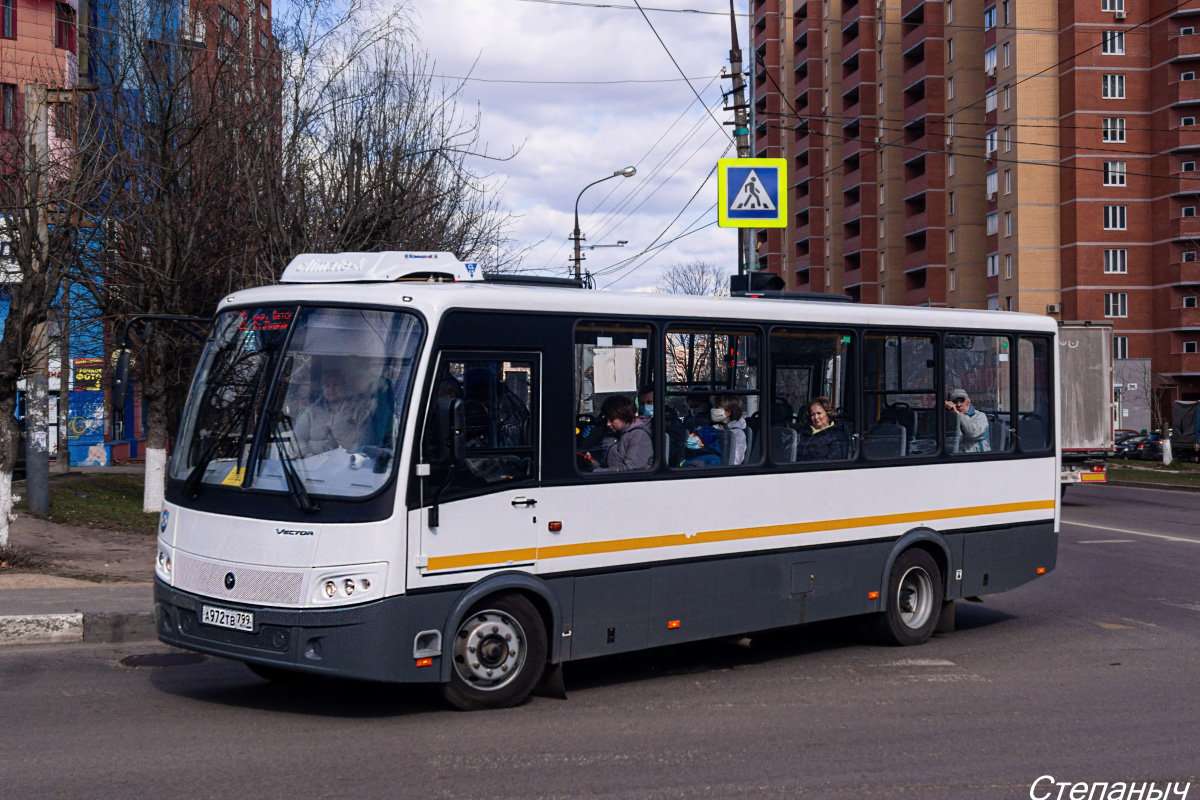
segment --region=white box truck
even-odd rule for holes
[[[1112,455],[1114,446],[1113,389],[1113,328],[1111,323],[1087,322],[1062,322],[1059,329],[1060,377],[1061,485],[1064,493],[1069,484],[1085,482],[1106,482],[1106,459]]]

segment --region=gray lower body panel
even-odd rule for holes
[[[883,610],[887,566],[898,541],[890,539],[740,556],[652,565],[573,575],[553,575],[541,585],[557,600],[565,618],[548,627],[548,636],[562,636],[558,659],[567,661],[723,636],[744,634]],[[459,620],[448,620],[459,598],[472,584],[394,597],[348,609],[296,610],[242,606],[180,592],[156,580],[155,590],[159,638],[168,644],[240,660],[324,674],[379,681],[430,682],[441,680],[442,666],[416,668],[412,645],[418,632],[432,630],[453,631]],[[1016,527],[946,534],[941,537],[948,551],[946,599],[1007,591],[1055,569],[1058,538],[1050,521]],[[202,603],[255,613],[255,632],[238,632],[199,623]]]

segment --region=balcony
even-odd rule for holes
[[[1169,85],[1168,92],[1168,99],[1171,104],[1176,105],[1200,103],[1200,81],[1191,80],[1193,81],[1177,81]]]
[[[1200,126],[1189,126],[1177,129],[1174,133],[1176,138],[1173,149],[1179,150],[1200,148]]]
[[[811,269],[808,267],[801,267],[796,270],[796,291],[812,291],[810,282],[811,278]]]
[[[1176,330],[1188,328],[1189,329],[1195,329],[1200,328],[1200,308],[1190,308],[1176,307],[1171,309],[1171,327]]]
[[[853,268],[845,267],[843,273],[843,284],[845,288],[861,285],[863,281],[863,272],[861,268]]]
[[[1194,239],[1200,236],[1200,217],[1179,217],[1172,219],[1172,226],[1174,230],[1172,234],[1172,238],[1177,238]]]
[[[904,106],[903,113],[903,118],[906,122],[924,118],[928,112],[928,100],[923,96],[916,100]],[[907,102],[908,97],[907,94],[905,97]]]
[[[1168,274],[1170,282],[1174,284],[1187,286],[1200,284],[1200,263],[1196,262],[1176,262],[1171,265]]]
[[[904,34],[902,38],[901,48],[901,52],[906,54],[918,46],[922,47],[925,45],[927,33],[925,26],[921,25]]]
[[[925,269],[928,265],[929,259],[929,254],[926,248],[922,248],[905,254],[904,259],[904,269],[905,273],[909,273]]]
[[[907,22],[913,17],[912,21],[921,22],[924,18],[924,12],[925,0],[902,0],[901,5],[901,18]]]
[[[794,183],[808,182],[812,175],[811,161],[800,165],[795,165],[791,171],[791,178]]]
[[[1189,36],[1172,36],[1167,43],[1169,58],[1173,60],[1177,59],[1200,58],[1200,36],[1193,35]]]
[[[1184,353],[1176,351],[1171,354],[1170,360],[1161,371],[1165,374],[1172,375],[1179,375],[1188,374],[1193,375],[1200,374],[1200,353]]]

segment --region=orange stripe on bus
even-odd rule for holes
[[[1055,500],[1047,500],[968,507],[926,512],[914,512],[768,526],[699,532],[693,535],[674,534],[503,551],[496,551],[429,558],[427,571],[501,565],[512,562],[530,562],[534,560],[609,553],[707,543],[714,543],[855,528],[1024,511],[1054,509]]]

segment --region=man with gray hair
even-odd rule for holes
[[[991,450],[989,435],[989,425],[987,415],[973,408],[969,395],[962,388],[954,388],[945,404],[947,411],[948,445],[951,453],[970,453],[987,452]]]

